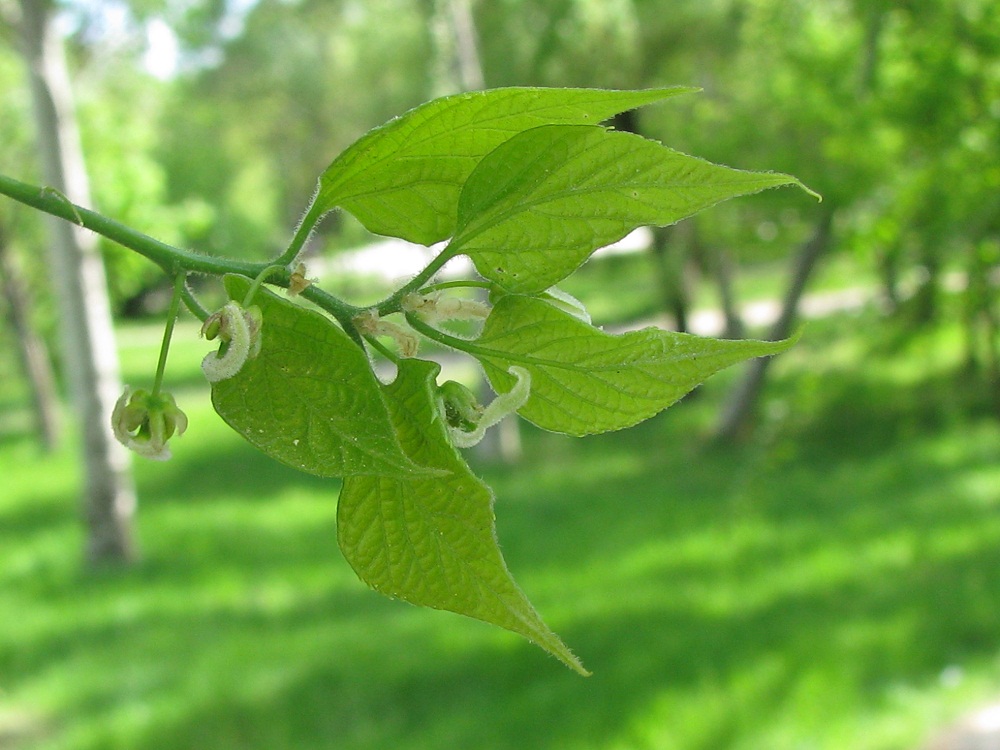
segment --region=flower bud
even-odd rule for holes
[[[454,320],[465,320],[472,321],[483,320],[488,317],[491,308],[482,301],[448,297],[444,297],[438,293],[424,295],[417,293],[410,293],[401,300],[401,307],[404,312],[415,314],[423,320],[431,324]]]
[[[466,388],[459,386],[465,393],[455,388],[448,387],[450,382],[454,387],[459,385],[450,381],[445,383],[439,391],[438,402],[452,443],[459,448],[468,448],[476,445],[482,440],[488,428],[498,423],[505,417],[515,412],[526,403],[530,395],[530,372],[522,367],[512,366],[507,371],[517,379],[510,391],[499,395],[488,405],[483,407],[476,402],[473,394]]]
[[[256,357],[261,349],[261,332],[263,321],[259,307],[254,306],[244,309],[237,302],[231,301],[210,316],[203,324],[202,333],[208,340],[221,339],[219,349],[206,355],[202,362],[202,368],[208,380],[213,383],[233,377],[239,372],[247,361]]]
[[[392,338],[396,344],[401,357],[408,358],[413,357],[418,353],[420,340],[412,330],[405,328],[394,322],[381,318],[375,309],[367,309],[355,316],[353,322],[361,334],[375,336],[386,336]]]
[[[549,303],[588,324],[592,323],[591,317],[584,305],[580,300],[564,291],[553,286],[546,290],[545,294]]]
[[[295,269],[291,272],[288,288],[288,296],[293,297],[299,295],[318,280],[306,278],[306,266],[302,263],[298,263]]]
[[[467,387],[455,381],[448,380],[439,387],[439,396],[443,405],[445,422],[449,427],[456,428],[466,431],[473,431],[481,418],[485,409],[478,401],[475,394]]]
[[[112,413],[112,428],[116,439],[131,450],[149,459],[163,461],[172,457],[166,442],[174,435],[180,435],[185,432],[188,422],[186,415],[178,408],[172,395],[164,392],[154,396],[144,389],[133,390],[126,386]]]

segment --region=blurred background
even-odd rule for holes
[[[617,118],[613,125],[729,166],[790,172],[824,196],[822,204],[789,189],[732,201],[668,229],[647,231],[593,260],[565,284],[609,330],[654,324],[712,335],[780,337],[806,322],[801,342],[786,356],[720,374],[682,403],[631,431],[577,441],[524,426],[472,463],[496,491],[499,539],[514,575],[548,622],[595,674],[583,680],[521,639],[470,620],[382,599],[358,582],[335,546],[336,482],[302,476],[255,453],[213,415],[199,365],[206,348],[190,315],[179,321],[165,382],[192,421],[171,462],[114,469],[123,485],[114,545],[93,539],[91,439],[69,399],[78,367],[61,331],[58,257],[41,215],[0,198],[0,749],[55,748],[454,748],[687,749],[922,748],[1000,693],[1000,5],[988,0],[124,0],[0,0],[0,172],[36,184],[56,185],[44,166],[56,151],[82,154],[92,206],[172,245],[261,261],[283,250],[326,164],[366,130],[437,95],[505,85],[640,87],[693,84],[704,90]],[[152,381],[170,286],[152,264],[103,240],[90,253],[102,264],[117,343],[106,371],[137,387]],[[419,255],[370,235],[347,214],[328,217],[308,248],[311,276],[354,303],[375,299]],[[38,93],[62,69],[74,105],[58,114],[80,137],[54,146]]]

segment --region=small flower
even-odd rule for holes
[[[530,395],[530,372],[522,367],[512,366],[507,371],[517,379],[510,391],[499,395],[487,406],[478,405],[470,389],[448,380],[439,390],[438,401],[452,443],[459,448],[468,448],[476,445],[482,440],[488,428],[498,423],[507,416],[515,412],[527,402]]]
[[[415,314],[425,321],[431,324],[439,322],[454,320],[482,320],[488,317],[491,308],[486,303],[476,300],[463,299],[450,297],[443,297],[437,293],[423,295],[416,293],[412,293],[405,296],[401,301],[401,306],[404,312]]]
[[[134,452],[152,460],[164,461],[172,457],[167,443],[173,435],[181,435],[185,432],[188,422],[186,415],[178,408],[172,395],[165,392],[155,396],[143,389],[133,390],[127,386],[113,409],[111,421],[114,434],[117,440]]]
[[[485,407],[479,403],[474,393],[467,387],[455,381],[448,380],[439,387],[439,396],[442,407],[445,424],[450,428],[455,428],[467,432],[474,431],[484,412]]]
[[[363,334],[373,336],[386,336],[393,339],[399,351],[400,356],[407,358],[415,356],[419,349],[419,337],[412,331],[398,324],[380,317],[375,309],[367,309],[355,316],[353,321],[358,330]]]
[[[306,268],[304,263],[298,263],[295,269],[291,273],[287,292],[289,297],[293,297],[299,295],[307,288],[317,281],[314,279],[310,279],[306,277]]]
[[[230,301],[222,308],[213,314],[204,322],[201,333],[208,340],[221,339],[219,349],[206,355],[202,362],[202,368],[208,380],[213,383],[233,377],[241,370],[247,361],[256,357],[261,349],[262,314],[258,306],[254,306],[244,309],[236,302]]]

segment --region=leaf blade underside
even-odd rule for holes
[[[627,428],[662,411],[719,370],[750,358],[774,355],[788,348],[795,340],[776,342],[745,340],[720,340],[651,328],[615,335],[608,334],[538,298],[510,294],[497,301],[480,334],[468,351],[480,361],[494,389],[503,393],[511,388],[515,379],[507,370],[512,365],[524,366],[531,374],[531,398],[517,413],[543,429],[579,436]]]
[[[637,135],[589,125],[547,125],[518,133],[485,157],[468,178],[459,200],[457,225],[450,252],[469,255],[481,275],[512,292],[539,293],[572,273],[597,249],[616,241],[642,225],[666,226],[724,200],[778,186],[802,184],[789,175],[733,169],[689,156]]]
[[[399,444],[378,384],[365,353],[333,322],[321,314],[292,303],[263,288],[256,292],[254,303],[260,307],[263,319],[261,352],[256,358],[249,360],[235,376],[212,384],[212,402],[218,414],[251,444],[277,460],[318,477],[338,477],[361,473],[403,474],[427,472],[408,459]],[[230,274],[224,281],[231,298],[241,300],[249,288],[250,279]]]
[[[481,159],[511,137],[524,130],[551,123],[598,123],[619,113],[697,89],[678,87],[633,91],[512,87],[458,94],[428,102],[370,131],[338,156],[322,174],[315,202],[323,212],[341,205],[373,232],[427,245],[449,238],[454,231],[459,194],[465,181]]]
[[[474,475],[448,439],[434,401],[435,378],[441,367],[423,360],[403,360],[393,383],[384,389],[402,442],[414,461],[448,473],[434,478],[354,476],[345,479],[338,506],[338,541],[347,559],[362,580],[379,592],[420,605],[455,612],[491,623],[522,635],[582,675],[589,674],[575,656],[547,626],[518,587],[507,568],[495,537],[492,491]]]

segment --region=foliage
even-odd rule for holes
[[[315,2],[291,4],[266,0],[241,10],[231,5],[193,2],[180,7],[168,2],[163,11],[186,53],[190,66],[172,82],[159,123],[160,142],[157,155],[167,173],[171,201],[211,205],[216,219],[201,232],[189,234],[188,244],[260,260],[278,243],[286,240],[287,225],[298,220],[315,176],[326,166],[330,154],[339,152],[376,124],[429,98],[426,64],[427,57],[426,21],[417,0],[367,0],[363,3]],[[339,235],[340,221],[336,217],[322,228],[326,237]]]
[[[885,275],[888,296],[908,293],[896,280],[971,266],[978,247],[995,239],[996,174],[982,165],[996,164],[996,60],[1000,18],[992,0],[927,0],[923,3],[852,0],[818,3],[807,0],[675,0],[666,14],[660,0],[462,0],[471,8],[484,80],[490,85],[654,87],[677,81],[702,86],[705,93],[641,115],[639,132],[718,162],[791,172],[818,191],[837,209],[835,251],[853,250]],[[140,30],[151,18],[171,26],[181,46],[178,75],[168,82],[145,81],[163,96],[159,106],[136,108],[146,123],[108,102],[118,120],[156,129],[156,146],[150,155],[164,174],[169,209],[212,219],[186,222],[176,243],[260,261],[285,238],[286,226],[299,218],[307,187],[328,154],[340,151],[374,124],[429,97],[437,88],[428,29],[450,3],[410,0],[226,3],[192,0],[179,6],[157,0],[128,0]],[[728,205],[697,221],[692,248],[678,238],[669,245],[675,256],[687,251],[704,270],[722,248],[745,267],[782,257],[812,234],[817,214],[770,196]],[[326,252],[367,241],[357,222],[336,218],[323,224],[310,249]],[[114,97],[121,63],[87,64],[78,78]],[[129,203],[105,199],[99,175],[94,176],[97,203],[135,225],[161,227]],[[126,136],[127,164],[144,164],[146,147]],[[83,123],[88,145],[99,142],[106,127],[98,117]],[[97,19],[80,41],[104,48]],[[86,15],[91,4],[68,3]]]
[[[612,336],[591,325],[582,304],[550,287],[573,273],[598,248],[646,224],[667,225],[727,198],[799,182],[784,174],[747,172],[713,165],[631,134],[614,132],[596,124],[619,112],[682,93],[677,88],[635,92],[521,88],[479,92],[434,100],[372,131],[336,158],[320,179],[319,189],[288,249],[264,268],[221,258],[199,257],[130,232],[62,198],[1,178],[0,189],[25,202],[95,229],[156,261],[174,280],[175,293],[152,392],[127,390],[113,418],[117,436],[151,456],[167,457],[166,439],[187,427],[186,417],[160,389],[174,315],[181,296],[205,319],[202,334],[219,345],[203,362],[217,412],[239,433],[269,456],[308,473],[345,478],[338,514],[340,546],[351,565],[370,586],[399,598],[476,617],[522,634],[583,674],[581,663],[546,626],[514,583],[500,554],[493,525],[493,493],[475,477],[455,448],[472,446],[489,426],[514,411],[544,429],[576,436],[622,429],[659,413],[716,371],[737,362],[783,351],[791,342],[717,341],[652,329]],[[336,207],[347,208],[374,231],[429,243],[450,237],[427,268],[377,305],[361,309],[330,295],[307,276],[296,256],[320,218]],[[472,394],[437,384],[438,366],[417,358],[419,335],[478,359],[498,395],[490,405],[477,404]],[[184,281],[191,271],[223,273],[230,302],[212,316],[203,313]],[[482,278],[435,285],[432,278],[445,262],[460,253],[471,257]],[[468,339],[446,332],[439,323],[462,318],[484,320],[478,333]],[[386,386],[375,375],[369,348],[396,363],[396,377]],[[454,289],[464,287],[489,289],[490,305],[454,299]],[[314,311],[261,287],[269,281],[318,305]]]
[[[332,551],[338,486],[263,459],[212,415],[204,383],[178,394],[197,428],[185,435],[172,462],[144,465],[138,475],[144,505],[139,523],[145,559],[132,570],[83,575],[72,553],[80,538],[74,503],[74,446],[43,460],[28,439],[6,432],[0,446],[5,486],[0,501],[0,611],[18,615],[0,618],[0,726],[9,745],[53,750],[241,748],[245,750],[323,750],[479,748],[486,750],[754,749],[899,750],[923,746],[928,734],[996,690],[1000,541],[1000,426],[952,375],[962,363],[959,328],[924,333],[901,350],[886,347],[884,318],[870,310],[810,323],[809,336],[776,363],[765,423],[756,440],[737,449],[707,450],[697,440],[726,392],[725,373],[668,415],[628,431],[575,441],[525,428],[526,460],[513,471],[477,467],[504,502],[498,520],[505,555],[522,584],[596,671],[590,681],[575,680],[500,631],[370,596]],[[126,323],[121,329],[126,377],[134,382],[156,351],[159,331]],[[181,337],[172,351],[173,369],[198,371],[199,346]]]

